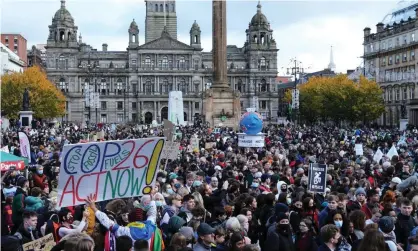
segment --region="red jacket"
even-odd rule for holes
[[[34,183],[34,186],[41,188],[43,190],[45,189],[46,185],[44,182],[45,182],[47,178],[46,175],[41,175],[41,176],[37,174],[33,174],[32,178]]]

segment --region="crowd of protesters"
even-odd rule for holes
[[[94,196],[88,196],[85,205],[61,208],[57,208],[57,189],[61,150],[64,145],[91,141],[95,132],[103,131],[105,140],[118,140],[162,136],[162,127],[119,126],[113,129],[107,125],[88,129],[70,125],[62,125],[58,128],[42,127],[33,130],[17,129],[3,131],[1,145],[15,155],[20,156],[18,130],[26,130],[31,142],[31,163],[26,174],[12,167],[2,174],[2,250],[21,250],[22,245],[52,233],[56,244],[52,251],[94,251],[195,250],[241,250],[292,251],[301,250],[418,251],[418,189],[418,133],[416,129],[403,131],[363,128],[342,129],[333,127],[307,126],[281,126],[273,125],[265,127],[265,148],[242,148],[237,146],[237,134],[231,130],[223,129],[215,133],[203,126],[179,127],[178,140],[181,144],[177,160],[162,163],[152,193],[138,198],[127,198],[96,202]],[[308,168],[311,163],[327,164],[326,193],[314,193],[308,190]],[[153,235],[135,233],[133,226],[142,223],[156,230]],[[193,151],[190,147],[190,137],[198,134],[200,149]],[[356,155],[355,144],[363,144],[363,155]],[[379,148],[384,156],[376,160],[374,155]],[[397,155],[388,154],[393,145],[396,149]]]

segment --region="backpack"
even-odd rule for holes
[[[17,232],[13,235],[9,235],[1,236],[1,250],[4,251],[23,251],[23,249],[22,244],[23,246],[22,235],[18,232]]]

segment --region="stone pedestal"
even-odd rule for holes
[[[409,123],[408,121],[410,120],[406,119],[400,119],[399,126],[399,130],[402,131],[406,130],[407,124]]]
[[[19,114],[19,120],[21,124],[22,127],[32,127],[33,113],[33,111],[20,111]]]
[[[204,110],[206,121],[210,123],[211,127],[230,127],[236,130],[239,128],[239,123],[241,115],[240,98],[239,93],[237,93],[228,88],[223,89],[219,88],[214,88],[206,91],[206,97],[204,101]],[[223,117],[223,111],[225,115]]]

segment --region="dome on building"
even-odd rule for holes
[[[193,30],[200,30],[200,27],[196,21],[197,20],[195,20],[191,28]]]
[[[136,22],[135,23],[135,19],[134,18],[130,25],[130,29],[138,29],[138,26]]]
[[[261,12],[261,6],[260,1],[257,6],[257,13],[252,17],[250,25],[253,26],[264,25],[268,25],[269,23],[266,16]]]
[[[55,21],[68,21],[74,23],[74,20],[72,16],[68,10],[66,9],[65,4],[65,0],[61,0],[61,8],[55,13],[54,18]]]
[[[386,15],[383,19],[382,23],[386,25],[393,25],[393,23],[400,23],[401,20],[406,21],[410,18],[415,18],[416,16],[415,9],[417,9],[418,7],[418,2],[417,0],[411,1],[404,1],[405,0],[398,2],[398,3],[395,8]]]

